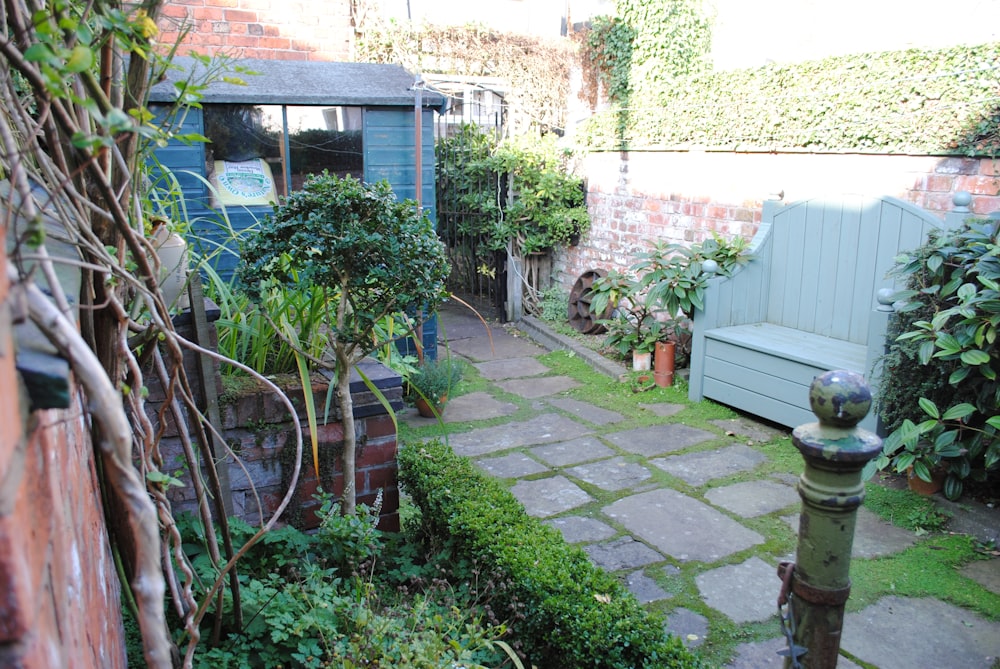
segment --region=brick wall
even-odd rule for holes
[[[257,524],[273,515],[287,489],[294,455],[294,426],[285,406],[272,391],[260,387],[227,399],[222,409],[223,436],[232,450],[240,456],[241,465],[230,460],[228,468],[234,513],[251,524]],[[394,423],[373,394],[357,385],[352,389],[358,445],[355,486],[358,504],[372,505],[381,490],[383,500],[378,528],[387,531],[399,531],[399,499],[396,456],[397,442]],[[313,497],[321,483],[324,491],[341,496],[344,485],[340,458],[344,431],[339,416],[332,408],[329,422],[322,424],[328,385],[320,380],[314,384],[313,393],[319,422],[318,431],[320,474],[318,478],[314,468],[301,388],[296,388],[294,382],[285,389],[298,411],[303,431],[304,448],[301,471],[294,498],[281,520],[311,530],[318,524],[314,513],[319,506]],[[183,461],[181,444],[175,430],[168,426],[159,446],[168,471],[178,471]],[[193,487],[187,485],[170,489],[173,510],[195,511],[196,503]],[[397,375],[389,386],[381,389],[386,398],[396,407],[402,406],[402,385]],[[151,389],[150,413],[154,414],[160,409]],[[182,473],[181,480],[187,482],[189,478]]]
[[[828,154],[765,154],[693,151],[689,152],[645,152],[592,154],[585,163],[591,230],[578,245],[556,255],[552,279],[566,291],[584,271],[595,268],[626,270],[638,252],[648,249],[649,241],[658,239],[689,244],[704,240],[714,231],[728,238],[739,235],[750,239],[760,224],[762,201],[784,195],[785,201],[848,193],[895,196],[940,215],[951,209],[952,194],[964,190],[973,194],[973,212],[984,215],[1000,209],[1000,165],[993,160],[904,156]]]
[[[187,24],[192,28],[184,39],[178,52],[182,56],[192,51],[207,55],[225,53],[245,58],[295,60],[350,61],[354,33],[351,18],[349,0],[328,0],[321,2],[286,0],[170,0],[161,10],[159,44],[172,45],[178,40],[180,26]]]
[[[4,256],[0,260],[0,416],[0,666],[20,669],[83,668],[114,668],[126,666],[117,578],[107,541],[103,512],[95,474],[93,451],[82,406],[77,395],[70,409],[37,411],[28,416],[14,363]]]

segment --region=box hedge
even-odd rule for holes
[[[527,606],[528,617],[515,631],[528,654],[530,662],[538,667],[633,669],[658,667],[692,669],[704,667],[675,637],[665,635],[662,618],[644,610],[618,580],[591,564],[583,550],[567,545],[558,532],[526,514],[522,506],[502,484],[476,469],[468,459],[456,455],[439,440],[400,449],[400,479],[406,491],[421,510],[423,530],[438,538],[449,539],[466,558],[474,559],[498,571],[515,584],[511,595]]]

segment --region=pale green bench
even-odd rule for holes
[[[814,378],[827,370],[842,369],[863,373],[875,392],[878,382],[877,363],[885,350],[887,325],[891,310],[889,297],[895,288],[894,279],[886,276],[898,254],[922,246],[931,230],[958,225],[969,213],[967,192],[955,195],[955,209],[942,219],[908,203],[889,197],[844,196],[836,199],[813,199],[787,204],[774,201],[765,202],[760,226],[749,247],[754,259],[730,277],[711,277],[704,294],[704,309],[695,312],[689,390],[690,400],[709,398],[790,428],[816,420],[808,404],[808,389]],[[874,431],[877,423],[873,410],[861,425]]]

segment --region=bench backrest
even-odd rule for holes
[[[942,227],[942,220],[911,204],[889,197],[844,196],[836,199],[812,199],[766,209],[756,244],[758,270],[762,270],[761,316],[766,322],[862,344],[867,343],[870,315],[877,305],[876,293],[882,287],[894,287],[894,280],[886,276],[900,253],[917,248],[926,241],[929,231]]]

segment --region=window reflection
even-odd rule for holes
[[[333,107],[227,104],[204,104],[205,135],[210,141],[206,146],[206,175],[213,186],[213,205],[266,206],[292,190],[301,189],[308,176],[327,170],[340,176],[351,175],[359,179],[363,178],[362,107],[337,106]],[[288,135],[284,133],[286,118]]]

